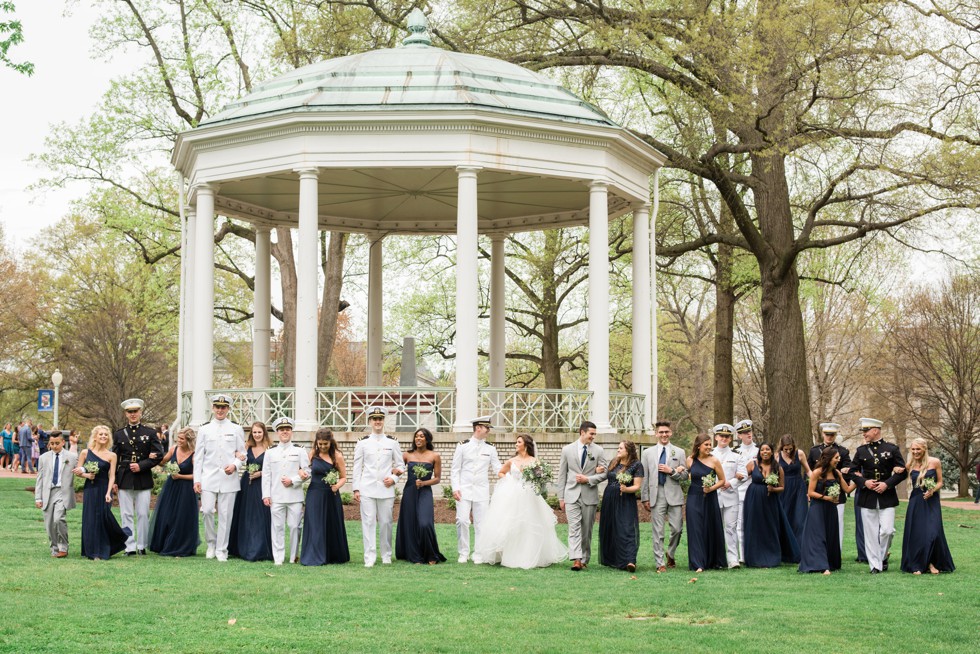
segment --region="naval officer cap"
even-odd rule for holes
[[[484,426],[489,429],[492,425],[492,420],[491,416],[482,416],[476,418],[471,421],[474,428],[480,426]]]
[[[838,434],[840,430],[840,425],[836,423],[830,422],[823,422],[825,423],[820,423],[819,427],[821,432],[827,434]]]
[[[138,398],[131,398],[122,402],[121,406],[124,411],[135,410],[140,410],[144,409],[145,404],[143,400]]]
[[[732,425],[725,423],[721,423],[714,426],[712,431],[714,435],[719,436],[725,436],[729,437],[733,436],[734,428]]]
[[[871,418],[860,418],[860,431],[867,431],[873,428],[881,428],[883,424],[883,421]]]
[[[288,428],[292,430],[295,425],[294,421],[290,418],[283,416],[275,420],[272,425],[273,430],[277,431],[283,428]]]
[[[751,420],[745,419],[738,422],[734,425],[736,433],[741,434],[753,431],[753,424]]]
[[[230,407],[232,400],[231,396],[227,394],[223,393],[219,393],[211,396],[211,402],[212,406],[219,407]]]
[[[367,414],[368,419],[379,418],[385,418],[387,415],[387,411],[384,407],[375,405],[369,408]]]

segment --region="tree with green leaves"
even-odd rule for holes
[[[5,66],[30,77],[34,72],[34,65],[29,62],[16,62],[11,59],[9,53],[11,48],[23,42],[24,38],[22,22],[14,17],[10,20],[0,20],[0,62]],[[14,14],[16,8],[13,2],[4,1],[0,3],[0,13],[9,14]]]

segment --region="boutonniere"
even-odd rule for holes
[[[595,457],[591,452],[587,450],[586,453],[586,457],[588,461],[596,461]]]

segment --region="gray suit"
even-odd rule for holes
[[[35,490],[35,502],[40,502],[45,518],[45,525],[49,538],[52,554],[68,551],[68,535],[66,511],[75,507],[75,497],[72,471],[77,465],[78,453],[64,450],[60,451],[59,464],[59,480],[60,488],[52,488],[54,465],[56,454],[52,451],[45,452],[39,459]]]
[[[597,486],[606,475],[596,473],[596,467],[607,467],[607,462],[602,447],[593,443],[587,446],[585,466],[581,464],[582,444],[577,440],[563,448],[560,459],[559,473],[557,482],[559,499],[565,502],[565,510],[568,522],[569,560],[580,560],[584,563],[588,563],[591,553],[592,531],[599,499]],[[582,474],[588,477],[588,483],[581,484],[576,481],[576,474]]]
[[[680,483],[689,477],[687,468],[677,473],[676,468],[686,465],[686,454],[682,449],[671,444],[664,446],[659,444],[646,448],[641,457],[641,462],[646,473],[641,488],[641,500],[650,504],[652,514],[653,548],[657,567],[665,566],[664,552],[665,518],[669,521],[671,533],[667,554],[673,561],[682,533],[682,509],[684,497]],[[666,446],[665,463],[676,471],[667,475],[664,484],[660,486],[658,469],[661,453]]]

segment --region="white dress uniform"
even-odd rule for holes
[[[392,557],[392,519],[396,485],[384,486],[384,479],[389,477],[397,483],[398,477],[393,471],[403,467],[402,453],[398,441],[384,434],[372,434],[356,443],[354,454],[352,489],[360,493],[360,505],[365,567],[372,567],[377,559],[376,524],[380,529],[380,551],[383,564],[390,564]]]
[[[739,549],[737,528],[739,507],[739,488],[747,478],[746,468],[742,457],[736,452],[730,448],[723,448],[715,447],[712,453],[720,462],[731,488],[719,488],[717,492],[724,527],[728,566],[733,567],[739,565]],[[743,474],[743,480],[736,479],[737,472]]]
[[[751,483],[751,476],[747,474],[747,463],[756,461],[758,455],[759,447],[753,442],[748,445],[741,445],[738,452],[742,459],[741,464],[741,469],[747,477],[737,485],[738,497],[737,533],[738,543],[739,559],[740,563],[744,563],[745,552],[744,551],[744,531],[743,527],[744,505],[748,488]]]
[[[310,466],[307,449],[295,445],[290,441],[269,449],[264,458],[262,474],[262,499],[270,498],[271,508],[271,537],[274,563],[281,566],[285,558],[285,548],[286,526],[290,533],[290,562],[298,556],[303,503],[305,498],[301,471],[309,472]],[[282,477],[288,477],[292,483],[290,487],[282,483]]]
[[[221,420],[213,419],[199,429],[195,452],[193,474],[195,483],[201,483],[201,512],[203,516],[207,549],[207,558],[216,558],[221,561],[227,560],[230,529],[236,495],[240,489],[239,472],[243,464],[236,456],[236,452],[246,452],[243,427],[227,419]],[[235,465],[235,472],[227,474],[224,469],[229,465]],[[214,521],[217,508],[217,527]]]
[[[489,505],[490,496],[489,471],[496,477],[502,466],[496,448],[485,440],[473,436],[468,440],[458,444],[454,453],[451,472],[451,481],[452,491],[460,493],[462,499],[456,500],[456,524],[459,561],[464,562],[469,558],[470,546],[470,514],[472,510],[472,522],[474,529],[474,551],[479,550],[481,543],[481,529],[484,516]],[[474,563],[481,563],[474,555]]]

